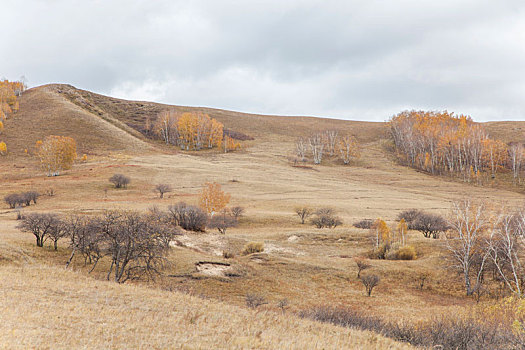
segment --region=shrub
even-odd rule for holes
[[[400,213],[397,218],[399,222],[402,219],[404,219],[407,225],[410,226],[410,224],[414,222],[422,213],[422,211],[417,209],[409,209],[411,210],[406,210]]]
[[[37,204],[37,201],[40,196],[40,193],[36,191],[29,191],[24,193],[25,197],[34,203],[35,204]]]
[[[254,309],[257,308],[262,305],[267,304],[268,304],[266,300],[263,296],[255,294],[247,294],[245,299],[246,303],[247,306]]]
[[[408,245],[402,247],[397,250],[396,255],[396,259],[399,260],[413,260],[417,259],[416,249],[412,246]]]
[[[15,194],[10,194],[5,196],[4,199],[4,201],[8,204],[10,208],[14,209],[15,207],[19,205],[23,205],[24,201],[24,198],[19,194],[17,194],[13,193]]]
[[[337,216],[335,215],[335,211],[331,208],[321,208],[316,211],[315,216],[311,221],[314,226],[318,228],[334,228],[342,224],[342,220]]]
[[[363,219],[363,220],[356,222],[353,225],[354,227],[362,229],[369,229],[371,228],[373,224],[373,220],[369,219]]]
[[[223,251],[222,256],[223,254],[223,258],[227,259],[231,259],[235,257],[235,254],[233,252],[229,251],[225,251],[227,250]]]
[[[295,208],[295,212],[299,217],[301,221],[301,224],[304,224],[306,219],[312,215],[313,211],[312,209],[306,206],[300,206],[302,207],[297,207]]]
[[[434,214],[424,213],[420,213],[418,217],[412,222],[408,226],[408,228],[422,232],[425,237],[428,238],[432,237],[432,238],[436,239],[439,237],[439,233],[448,230],[449,226],[446,220],[442,217],[438,215]]]
[[[367,269],[371,267],[372,266],[363,259],[357,258],[355,261],[358,269],[357,278],[360,278],[360,274],[362,271]]]
[[[226,214],[227,213],[220,213],[222,214],[215,215],[209,219],[208,226],[210,228],[216,228],[221,234],[225,234],[228,228],[237,226],[237,220],[236,218]]]
[[[368,257],[371,259],[386,259],[388,253],[391,247],[390,244],[386,243],[382,244],[378,247],[374,249],[370,252],[368,253]]]
[[[198,232],[204,232],[208,218],[206,214],[203,210],[198,207],[187,204],[183,202],[180,202],[176,204],[169,206],[168,210],[170,214],[172,223],[175,225],[177,225],[186,230]]]
[[[110,177],[109,181],[115,185],[115,188],[127,188],[127,186],[130,182],[131,181],[130,178],[122,174],[115,174],[111,177]]]
[[[250,243],[246,244],[242,252],[243,255],[247,255],[255,253],[263,252],[264,250],[264,244],[261,242],[248,242]]]

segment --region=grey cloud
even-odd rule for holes
[[[520,1],[461,0],[435,1],[400,0],[396,1],[276,1],[75,1],[55,0],[50,2],[32,1],[6,3],[0,18],[8,30],[4,46],[11,49],[0,52],[0,74],[13,79],[23,74],[35,85],[51,82],[66,82],[87,89],[120,97],[188,105],[198,105],[261,113],[326,116],[351,119],[383,120],[404,108],[444,109],[471,114],[478,120],[521,119],[525,118],[525,48],[523,44],[525,29],[525,5]]]

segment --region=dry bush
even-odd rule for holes
[[[235,254],[233,252],[224,250],[222,254],[223,258],[227,259],[231,259],[235,257]]]
[[[245,299],[246,305],[250,308],[256,309],[257,308],[268,303],[264,297],[260,295],[254,294],[247,294]]]
[[[410,209],[402,212],[397,216],[397,220],[400,221],[402,220],[400,219],[404,219],[407,225],[410,226],[422,213],[422,211],[417,209]]]
[[[206,214],[203,210],[198,207],[187,204],[183,202],[179,202],[174,205],[169,206],[168,210],[173,224],[179,226],[184,229],[189,231],[200,232],[204,232],[208,218]]]
[[[127,188],[128,184],[131,182],[130,178],[122,174],[115,174],[111,177],[110,177],[109,181],[115,185],[115,188]]]
[[[263,252],[264,250],[264,244],[261,242],[248,242],[250,243],[246,244],[244,248],[243,247],[242,255],[247,255],[255,253]]]
[[[417,255],[416,251],[414,247],[410,245],[402,246],[398,246],[397,244],[393,244],[387,253],[385,258],[389,260],[413,260],[417,259]]]
[[[320,228],[334,228],[342,224],[342,220],[337,216],[335,215],[335,211],[331,208],[319,208],[315,213],[315,217],[312,218],[311,222],[315,227]]]
[[[449,229],[449,225],[445,219],[439,215],[420,212],[416,219],[409,224],[408,223],[408,228],[422,232],[425,237],[430,238],[431,237],[435,239],[439,238],[439,234]]]
[[[221,234],[225,234],[228,228],[237,226],[238,223],[236,218],[229,215],[225,212],[222,213],[217,215],[212,216],[209,220],[207,227],[217,229]]]
[[[373,224],[373,220],[369,219],[364,219],[354,223],[353,226],[357,228],[364,229],[369,229],[371,228]]]
[[[435,317],[427,321],[414,324],[391,322],[387,322],[359,311],[346,308],[326,306],[321,306],[298,313],[300,317],[313,319],[320,322],[324,322],[346,327],[372,331],[390,338],[425,348],[430,348],[452,350],[499,349],[523,349],[522,339],[514,333],[512,327],[503,327],[501,323],[487,321],[468,316]]]
[[[362,283],[365,287],[367,295],[370,297],[373,289],[379,284],[380,280],[379,276],[375,275],[366,275],[361,278]]]
[[[9,206],[9,207],[13,209],[20,205],[20,206],[24,204],[24,199],[21,195],[17,193],[13,193],[13,194],[6,195],[4,198],[4,200]]]

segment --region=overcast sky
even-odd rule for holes
[[[259,1],[130,1],[75,1],[71,0],[25,1],[0,0],[3,45],[0,51],[0,76],[15,79],[26,75],[30,86],[58,82],[121,98],[154,101],[171,104],[214,107],[256,113],[290,115],[311,115],[349,119],[382,121],[404,109],[443,109],[472,115],[475,120],[492,120],[525,119],[525,1],[481,0],[400,1],[396,0],[328,1],[263,0]]]

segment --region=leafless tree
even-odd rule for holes
[[[155,192],[159,193],[159,197],[162,199],[165,193],[173,192],[171,191],[173,190],[172,187],[168,184],[159,184],[155,186]]]
[[[524,252],[525,234],[525,212],[523,208],[514,213],[506,213],[504,208],[497,220],[496,224],[492,227],[488,244],[488,248],[491,261],[493,267],[497,272],[500,278],[510,291],[518,297],[522,297],[524,292],[523,287],[525,283],[524,268],[522,258]]]
[[[296,140],[296,154],[299,159],[303,162],[306,160],[306,156],[308,149],[308,141],[305,139],[301,137]]]
[[[311,216],[313,214],[313,210],[311,208],[304,206],[300,206],[302,207],[297,207],[295,208],[295,212],[299,217],[301,220],[301,224],[304,224],[307,218]]]
[[[486,240],[484,236],[488,224],[488,220],[485,214],[485,207],[482,203],[476,204],[468,199],[453,203],[451,218],[449,222],[451,229],[447,237],[446,242],[452,266],[462,273],[464,280],[466,293],[469,297],[480,287],[483,280],[483,275],[489,255],[485,245]]]
[[[29,192],[25,192],[24,194],[26,197],[27,198],[35,204],[37,204],[37,201],[40,196],[40,193],[36,191],[27,191]]]
[[[67,232],[63,221],[57,217],[53,225],[49,231],[48,230],[48,235],[49,239],[53,242],[54,251],[58,249],[58,241],[66,236]]]
[[[131,181],[130,178],[122,174],[115,174],[108,180],[115,185],[115,188],[127,188],[127,186],[130,182]]]
[[[164,232],[173,230],[168,226],[153,222],[145,216],[135,212],[106,212],[102,218],[100,227],[104,242],[106,254],[111,257],[111,265],[107,275],[108,281],[113,273],[114,281],[121,283],[131,279],[138,279],[144,277],[152,278],[156,275],[160,273],[160,268],[165,261],[165,256],[168,248],[165,244],[165,239],[159,236],[159,232]]]
[[[204,232],[206,224],[208,219],[206,214],[203,210],[198,207],[187,204],[183,202],[180,202],[176,204],[169,206],[168,210],[171,217],[172,224],[178,226],[186,230],[200,232]]]
[[[312,153],[314,164],[321,164],[322,161],[325,144],[323,141],[323,137],[320,133],[316,133],[309,138],[308,141]]]
[[[433,237],[431,238],[437,239],[440,233],[448,230],[449,226],[447,222],[444,218],[440,216],[435,214],[425,213],[420,213],[416,219],[408,225],[407,225],[409,229],[417,230],[423,233],[424,237],[428,238]]]
[[[359,259],[355,259],[356,264],[358,269],[357,278],[358,278],[362,277],[360,276],[361,272],[372,267],[370,264],[363,259],[357,258]]]
[[[35,236],[36,240],[36,244],[38,247],[42,247],[49,234],[54,230],[56,230],[58,225],[60,225],[60,221],[57,216],[57,215],[49,213],[31,213],[26,215],[25,215],[21,223],[17,226],[21,231],[26,232],[30,232]]]
[[[14,193],[12,194],[7,195],[4,197],[4,201],[8,204],[10,208],[14,209],[17,205],[21,205],[20,206],[24,204],[24,199],[21,195],[17,193]]]
[[[98,262],[104,255],[102,248],[103,243],[102,228],[103,222],[97,217],[89,217],[78,215],[74,215],[67,218],[64,223],[66,233],[70,240],[71,254],[66,264],[66,269],[70,264],[78,251],[84,258],[84,266],[88,263],[93,264],[89,272],[92,272],[95,268]]]
[[[153,129],[154,133],[160,137],[166,144],[177,144],[179,139],[178,134],[177,125],[178,117],[177,113],[173,110],[167,110],[161,112],[158,116]]]
[[[335,154],[337,142],[338,140],[339,131],[334,129],[330,130],[325,130],[323,133],[324,142],[328,151],[329,155],[332,156]]]
[[[243,215],[245,211],[244,207],[240,206],[235,206],[230,209],[231,215],[236,219],[237,219]]]
[[[520,143],[514,143],[510,145],[509,150],[509,155],[511,164],[511,168],[513,173],[513,178],[515,183],[519,183],[520,181],[520,174],[522,166],[523,156],[523,145]]]
[[[323,228],[325,227],[330,228],[334,228],[342,224],[342,220],[337,216],[335,215],[335,211],[331,208],[321,208],[315,211],[315,216],[312,218],[311,223],[318,228]]]
[[[237,218],[230,216],[227,212],[223,212],[213,216],[209,219],[208,226],[210,228],[216,228],[221,234],[225,234],[228,228],[237,226]]]
[[[423,213],[421,210],[415,209],[408,209],[410,210],[405,210],[402,212],[397,216],[397,220],[399,221],[403,218],[408,227],[409,226],[416,221],[419,216]]]
[[[366,275],[361,278],[361,280],[366,289],[366,293],[370,298],[373,289],[379,284],[380,280],[379,276],[375,275]]]

